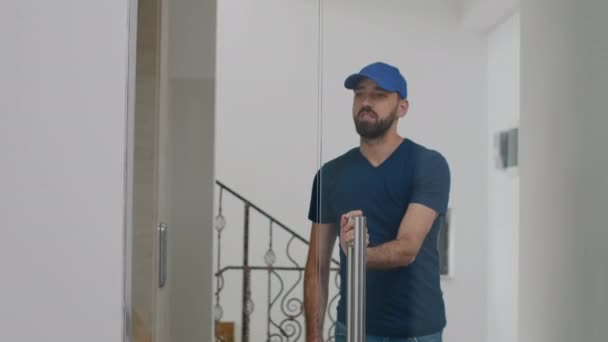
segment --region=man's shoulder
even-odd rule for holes
[[[417,160],[421,161],[436,160],[446,160],[445,156],[438,150],[416,142],[410,140],[413,147],[414,154]]]
[[[412,141],[412,142],[416,167],[417,170],[424,170],[425,173],[431,170],[435,170],[438,171],[442,169],[449,172],[449,165],[446,157],[439,150],[417,143]]]
[[[324,163],[322,169],[324,171],[335,172],[344,167],[352,162],[357,152],[357,148],[355,147],[332,159]]]

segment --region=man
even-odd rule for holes
[[[397,132],[397,122],[408,112],[407,83],[398,68],[379,62],[368,65],[345,80],[345,88],[354,90],[353,115],[356,130],[360,137],[360,146],[323,165],[314,180],[308,218],[313,222],[308,256],[305,273],[305,309],[307,342],[322,342],[323,321],[327,303],[329,266],[335,240],[339,235],[341,284],[336,331],[336,342],[345,341],[346,299],[346,246],[355,236],[350,218],[359,215],[366,216],[368,228],[366,322],[367,341],[403,341],[440,342],[446,322],[444,305],[440,283],[439,257],[437,243],[441,220],[447,209],[450,185],[450,172],[447,162],[441,154],[400,136]]]

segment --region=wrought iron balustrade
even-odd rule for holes
[[[252,315],[265,315],[266,320],[265,335],[266,341],[273,342],[292,342],[305,340],[304,322],[303,291],[295,292],[303,287],[304,270],[303,263],[292,255],[293,245],[297,243],[307,247],[310,243],[304,238],[281,222],[221,182],[216,181],[219,191],[218,213],[215,219],[217,262],[215,271],[216,283],[214,316],[216,321],[221,321],[225,311],[222,305],[222,293],[226,288],[225,279],[226,275],[232,272],[242,272],[242,278],[240,302],[242,307],[240,327],[242,342],[249,342],[251,337],[251,327],[250,323]],[[228,227],[234,224],[224,217],[224,193],[228,193],[236,198],[242,204],[244,212],[242,225],[234,223],[235,228],[243,228],[243,258],[241,264],[233,265],[223,265],[222,260],[222,235]],[[250,253],[251,213],[256,211],[262,218],[268,222],[268,243],[266,251],[263,257],[264,265],[251,264]],[[339,296],[339,262],[332,258],[330,271],[333,276],[335,288],[335,294],[329,298],[326,312],[324,337],[326,341],[333,341],[333,333],[336,321],[334,308]],[[261,309],[257,309],[252,297],[253,291],[252,272],[259,272],[267,274],[265,283],[267,302]],[[274,248],[276,243],[273,232],[277,228],[287,235],[288,239],[284,247],[288,265],[277,265],[277,254]],[[256,245],[260,240],[261,232],[256,229]],[[286,279],[295,276],[295,280],[291,281]],[[261,288],[259,283],[255,289]],[[234,248],[234,244],[229,247]]]

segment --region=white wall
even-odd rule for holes
[[[606,113],[606,90],[608,86],[608,41],[605,37],[606,27],[605,15],[608,11],[608,2],[591,0],[571,1],[537,0],[523,2],[521,12],[522,61],[521,124],[521,206],[519,302],[519,341],[605,341],[608,312],[608,269],[606,265],[608,250],[605,245],[608,240],[605,217],[608,200],[608,155],[605,149],[606,128],[608,124]]]
[[[122,329],[124,184],[128,17],[128,1],[3,1],[0,7],[0,39],[3,43],[0,71],[0,154],[3,158],[0,179],[0,215],[3,225],[0,253],[0,267],[3,273],[0,288],[0,341],[121,341]]]
[[[440,1],[417,2],[387,1],[372,5],[365,1],[325,1],[323,27],[322,155],[318,154],[318,81],[317,66],[318,44],[318,10],[315,5],[293,0],[258,1],[255,6],[246,1],[221,1],[218,8],[217,177],[307,237],[310,229],[307,214],[312,178],[320,163],[333,158],[358,144],[351,117],[352,94],[343,88],[344,77],[376,59],[399,65],[410,83],[411,112],[400,125],[401,133],[423,144],[442,151],[450,162],[453,176],[451,203],[454,209],[455,278],[443,282],[448,312],[447,340],[464,341],[485,341],[487,315],[487,208],[488,185],[486,78],[486,46],[484,37],[461,27],[459,13]],[[224,233],[222,262],[242,263],[242,249],[232,248],[226,252],[227,241],[232,241],[237,247],[241,245],[242,207],[225,195],[228,225]],[[266,248],[268,224],[260,220],[252,238],[260,249],[251,251],[259,264]],[[225,315],[239,321],[240,298],[236,288],[231,302],[224,292],[223,305],[234,309]],[[302,248],[299,260],[303,263],[306,249]],[[241,284],[236,275],[230,284]]]
[[[517,302],[519,207],[519,180],[516,167],[504,170],[497,167],[497,150],[496,137],[499,132],[519,126],[519,93],[520,85],[519,62],[520,48],[519,27],[520,23],[519,14],[515,14],[488,33],[488,188],[489,223],[488,228],[488,341],[501,342],[511,342],[517,340]]]

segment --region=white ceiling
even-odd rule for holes
[[[471,29],[482,32],[486,32],[502,22],[512,14],[519,10],[519,4],[520,0],[444,0],[448,6],[453,8],[461,13],[463,25]]]

